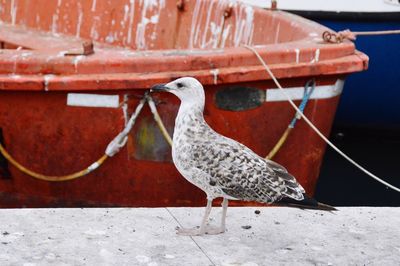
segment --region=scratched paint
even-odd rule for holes
[[[296,48],[295,50],[296,58],[296,64],[298,64],[300,60],[300,49]]]
[[[92,4],[91,11],[94,12],[96,11],[96,7],[97,1],[96,0],[92,0]]]
[[[93,19],[93,21],[90,32],[90,37],[95,40],[98,40],[100,36],[99,32],[97,30],[98,27],[101,23],[101,18],[98,16],[94,16]]]
[[[15,25],[16,23],[17,10],[18,8],[16,5],[15,0],[11,0],[11,11],[12,25]]]
[[[48,6],[46,13],[36,6],[29,11],[35,13],[33,21],[22,18],[17,22],[17,13],[28,12],[24,8],[32,4],[22,5],[20,0],[12,0],[4,4],[9,11],[10,23],[31,27],[37,27],[43,30],[48,30],[55,36],[62,34],[69,34],[79,38],[90,38],[96,41],[104,42],[115,45],[119,45],[140,50],[158,49],[160,40],[158,35],[164,25],[160,25],[160,20],[173,17],[175,9],[171,9],[166,0],[134,0],[108,1],[100,2],[96,0],[89,1],[75,0],[58,0],[53,4]],[[180,31],[189,30],[190,34],[183,48],[196,49],[214,49],[232,46],[236,47],[242,44],[252,44],[254,29],[254,11],[252,7],[241,4],[234,0],[218,1],[209,1],[197,0],[184,12],[192,12],[192,23],[183,27]],[[224,12],[230,7],[233,11],[231,17],[224,18]],[[17,12],[18,8],[24,9],[24,11]],[[71,15],[68,10],[74,10]],[[30,3],[32,0],[24,1]]]
[[[78,55],[80,56],[75,56],[74,60],[73,58],[74,69],[75,67],[75,72],[78,73],[78,66],[80,62],[81,61],[86,57],[82,55]]]
[[[226,8],[222,1],[217,1],[219,2],[210,2],[208,10],[206,13],[207,15],[205,24],[203,28],[206,29],[210,29],[210,34],[208,34],[207,30],[205,30],[203,35],[202,35],[200,48],[206,48],[210,47],[213,48],[217,48],[218,43],[220,34],[223,29],[222,28],[223,24],[223,20],[222,16],[219,15],[216,20],[214,17],[214,21],[210,21],[211,19],[211,15],[214,9],[216,12],[216,14],[221,14],[224,10],[222,9]],[[213,6],[216,3],[216,7]]]
[[[319,60],[320,53],[320,49],[317,49],[315,53],[315,62],[318,62]]]
[[[213,81],[214,85],[217,85],[218,79],[219,69],[213,69],[211,70],[210,71],[210,72],[213,76]]]
[[[83,12],[81,3],[79,1],[78,6],[78,20],[76,30],[76,37],[80,37],[81,34],[80,34],[82,26],[83,18]]]
[[[254,29],[254,10],[253,8],[249,6],[241,5],[236,4],[236,11],[238,14],[238,18],[236,18],[236,24],[234,38],[234,47],[237,47],[242,44],[252,44],[253,33]]]
[[[254,11],[252,7],[238,4],[234,1],[209,1],[211,2],[197,0],[194,7],[190,30],[188,49],[199,48],[205,49],[210,48],[224,48],[227,44],[228,39],[233,39],[233,46],[237,47],[243,44],[251,44],[254,30]],[[227,9],[232,9],[234,14],[232,17],[224,18],[224,14]],[[217,47],[219,43],[221,47]]]
[[[140,0],[141,12],[141,16],[140,21],[137,26],[135,44],[136,42],[136,48],[140,50],[144,50],[149,47],[147,46],[146,29],[147,25],[152,24],[154,25],[153,32],[154,35],[157,31],[157,27],[162,10],[165,8],[165,0]],[[157,37],[153,37],[154,40]]]
[[[49,75],[45,75],[43,76],[44,82],[44,90],[47,91],[49,90],[49,86],[50,82],[55,76],[56,75],[47,74]]]
[[[275,32],[275,37],[274,42],[276,45],[279,41],[280,27],[280,22],[278,22]]]
[[[131,44],[132,40],[132,34],[134,18],[135,7],[135,3],[134,0],[130,0],[130,4],[129,9],[130,10],[129,15],[129,24],[127,38],[127,43],[130,44]]]
[[[317,63],[319,61],[320,53],[320,49],[316,49],[315,54],[313,56],[311,61],[309,62],[312,63]]]

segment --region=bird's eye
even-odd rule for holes
[[[178,83],[176,84],[178,88],[182,88],[183,86],[183,84],[182,83]]]

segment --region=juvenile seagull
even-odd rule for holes
[[[192,228],[178,228],[178,234],[187,235],[217,234],[225,232],[225,221],[228,204],[228,200],[258,201],[264,203],[271,203],[275,202],[291,206],[330,210],[335,208],[319,203],[311,198],[307,197],[303,188],[296,180],[284,167],[270,160],[264,159],[245,146],[238,142],[215,132],[204,120],[203,113],[205,102],[205,96],[202,84],[196,79],[189,77],[184,77],[168,83],[153,86],[151,91],[166,91],[174,94],[182,101],[176,118],[173,136],[172,154],[173,162],[180,173],[190,182],[204,191],[207,196],[207,206],[200,227]],[[212,201],[219,196],[223,198],[222,205],[223,209],[220,227],[211,227],[207,225],[212,206]]]

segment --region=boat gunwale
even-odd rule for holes
[[[86,56],[66,56],[64,47],[50,51],[38,50],[2,50],[0,54],[0,91],[15,90],[28,90],[39,91],[58,90],[77,91],[81,90],[126,89],[137,89],[144,88],[159,81],[167,81],[182,76],[194,76],[200,79],[205,85],[226,82],[241,82],[268,79],[254,54],[244,47],[226,47],[222,49],[189,49],[135,50],[109,46],[100,43],[95,43],[94,54]],[[292,77],[298,77],[310,75],[320,75],[343,74],[365,70],[368,64],[368,57],[356,51],[353,43],[348,41],[338,44],[324,43],[321,38],[322,34],[327,28],[314,22],[284,11],[269,11],[274,16],[279,16],[281,20],[292,24],[303,25],[303,30],[309,34],[300,40],[272,44],[252,45],[271,66],[279,72],[284,69]],[[262,9],[255,8],[256,12],[266,12]],[[176,59],[180,59],[183,63],[177,65]],[[334,71],[327,71],[329,64]],[[76,43],[77,38],[71,38],[72,42]],[[284,76],[277,73],[277,77]]]

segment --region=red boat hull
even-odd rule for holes
[[[93,9],[92,3],[77,0],[63,1],[61,6],[56,6],[55,1],[39,1],[50,6],[46,12],[33,6],[34,1],[15,1],[13,8],[8,1],[0,14],[0,19],[10,24],[4,24],[0,36],[6,49],[0,55],[0,127],[3,145],[17,161],[33,171],[49,175],[64,175],[84,169],[104,154],[106,146],[124,127],[128,117],[132,114],[145,90],[155,83],[166,82],[181,76],[194,76],[204,84],[206,92],[205,119],[215,130],[246,145],[262,156],[268,154],[288,126],[295,112],[286,101],[263,101],[256,106],[239,106],[230,110],[222,108],[217,95],[233,88],[254,89],[262,92],[276,87],[252,53],[240,45],[244,44],[255,45],[285,88],[304,87],[307,81],[314,78],[317,86],[333,85],[350,73],[367,68],[367,57],[355,50],[353,43],[325,44],[315,39],[327,28],[283,12],[254,9],[240,5],[231,7],[228,1],[221,1],[218,7],[209,1],[186,3],[183,11],[176,7],[176,1],[155,1],[159,4],[150,8],[136,2],[136,10],[128,6],[128,25],[130,10],[134,12],[131,31],[118,29],[124,37],[111,43],[107,37],[113,20],[117,28],[122,25],[126,1],[113,1],[112,9],[104,0]],[[145,206],[202,206],[205,201],[205,194],[185,180],[177,171],[171,161],[169,145],[163,138],[146,104],[129,136],[128,143],[120,152],[106,161],[100,168],[81,178],[64,182],[49,182],[38,180],[24,174],[4,159],[0,157],[0,207]],[[310,195],[314,191],[326,145],[304,122],[300,121],[274,159],[294,174]],[[329,134],[340,94],[324,98],[311,98],[304,113],[325,135]],[[83,93],[118,96],[121,106],[116,108],[72,106],[66,103],[69,93]],[[154,95],[161,118],[172,135],[175,117],[180,102],[171,95]],[[253,12],[254,20],[250,21],[249,13],[244,19],[252,28],[252,37],[235,37],[240,20],[241,12]],[[144,36],[145,44],[140,42],[140,13],[145,9],[149,18],[159,13],[157,24],[149,24]],[[221,30],[222,41],[214,42],[211,27],[203,10],[213,9],[210,20],[225,28]],[[94,40],[94,54],[87,56],[80,45],[89,38]],[[206,42],[192,40],[193,22],[200,25],[199,34],[205,38]],[[48,14],[69,16],[71,27],[60,20],[55,20]],[[76,11],[88,20],[80,21],[78,16],[70,15]],[[42,31],[53,31],[64,35],[53,34],[44,36]],[[221,22],[225,10],[232,12]],[[97,25],[97,35],[92,34],[93,25]],[[104,13],[108,8],[116,12]],[[129,43],[129,37],[137,40]],[[101,20],[95,18],[103,13]],[[75,52],[81,55],[66,55]],[[168,21],[168,16],[176,18]]]

